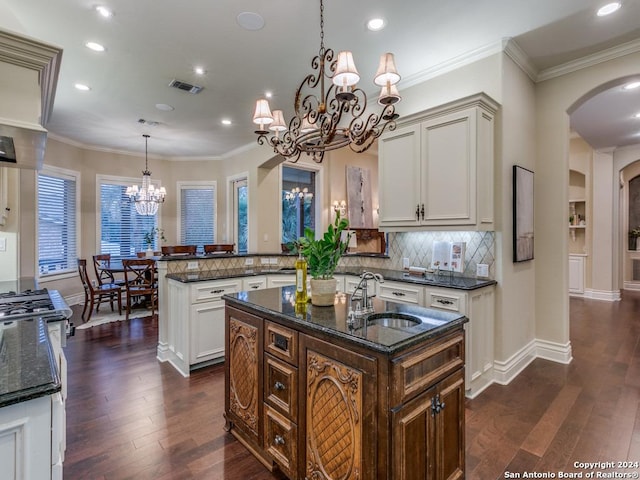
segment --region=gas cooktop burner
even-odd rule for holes
[[[0,319],[6,320],[12,318],[36,314],[40,314],[53,312],[55,308],[46,289],[29,291],[26,291],[18,293],[12,292],[0,294]]]

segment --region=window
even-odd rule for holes
[[[158,226],[157,215],[151,216],[144,216],[137,213],[134,205],[126,194],[127,186],[136,181],[134,180],[111,178],[99,178],[99,206],[100,230],[99,235],[100,243],[99,247],[100,253],[110,253],[114,258],[135,257],[137,252],[146,250],[147,246],[143,236]],[[158,250],[158,240],[156,235],[151,249]]]
[[[304,234],[304,229],[308,227],[315,231],[316,217],[316,202],[315,198],[316,190],[316,172],[312,171],[289,167],[282,167],[282,243],[288,243],[296,240]]]
[[[184,245],[196,245],[200,248],[202,245],[215,243],[215,218],[216,196],[216,187],[215,182],[209,183],[179,183],[180,199],[180,243]]]
[[[233,237],[235,240],[237,253],[247,253],[248,249],[248,191],[246,178],[231,181],[233,192],[232,218],[233,224]]]
[[[50,167],[44,169],[37,177],[38,250],[38,269],[40,277],[56,274],[75,272],[77,267],[78,245],[78,221],[77,216],[79,173]]]

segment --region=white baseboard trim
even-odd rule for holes
[[[494,361],[494,381],[501,385],[507,385],[536,358],[536,341],[534,339],[505,361]]]
[[[621,300],[620,290],[608,291],[590,289],[586,289],[584,293],[583,297],[596,300],[611,301],[609,302],[617,301]]]
[[[505,361],[494,361],[494,382],[503,385],[507,385],[515,378],[536,358],[540,358],[564,364],[572,362],[571,343],[561,344],[538,339],[534,339]]]
[[[636,282],[626,281],[625,280],[623,288],[626,290],[640,291],[640,283]]]
[[[536,339],[535,344],[536,342],[536,358],[540,358],[564,364],[569,364],[572,360],[572,351],[570,342],[563,344]]]

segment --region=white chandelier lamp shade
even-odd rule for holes
[[[394,85],[387,86],[383,86],[377,102],[381,105],[391,105],[396,103],[400,101],[401,97],[396,86]]]
[[[374,83],[379,86],[395,85],[399,82],[401,78],[397,71],[397,70],[393,53],[386,53],[381,55],[379,65],[374,78]]]
[[[348,87],[356,85],[360,79],[360,75],[358,73],[353,59],[352,52],[348,51],[339,52],[336,64],[336,70],[333,77],[333,83],[339,87]]]
[[[282,110],[273,110],[273,122],[269,125],[269,130],[274,131],[276,136],[279,136],[279,132],[287,130],[286,123],[285,125],[284,116]],[[268,103],[267,106],[268,109]]]
[[[340,51],[336,57],[333,50],[324,47],[324,3],[320,0],[320,50],[311,62],[312,72],[305,77],[295,92],[293,116],[287,124],[281,110],[272,110],[266,99],[258,99],[252,121],[259,125],[257,142],[261,145],[268,143],[276,153],[295,163],[303,153],[318,163],[322,162],[325,152],[346,147],[357,153],[365,152],[384,131],[395,129],[396,114],[394,104],[401,100],[396,85],[400,80],[392,53],[382,54],[373,84],[384,87],[377,101],[383,108],[378,112],[367,112],[367,95],[358,85],[360,77],[351,51]]]
[[[134,204],[136,211],[139,215],[152,216],[157,213],[159,205],[164,202],[166,195],[166,189],[162,187],[156,189],[151,180],[151,173],[148,169],[147,144],[149,135],[142,135],[145,139],[145,170],[143,171],[142,186],[134,185],[127,187],[126,194]]]
[[[253,122],[260,125],[260,130],[256,131],[257,134],[261,132],[268,133],[263,126],[271,124],[275,120],[271,112],[268,100],[264,99],[260,99],[256,102],[256,106],[253,118]]]

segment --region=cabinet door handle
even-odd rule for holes
[[[438,298],[436,301],[436,302],[441,304],[444,305],[451,305],[455,302],[449,300]]]
[[[274,385],[275,390],[279,390],[281,391],[286,389],[284,388],[286,388],[284,384],[278,381],[276,381]]]
[[[424,220],[425,215],[425,211],[424,204],[422,204],[421,208],[421,212],[422,220]]]
[[[418,203],[416,206],[415,216],[416,214],[416,220],[419,220],[420,218],[420,211],[419,207],[420,207]]]
[[[285,443],[285,441],[283,437],[279,435],[276,435],[274,439],[275,446],[276,445],[284,445]]]
[[[211,294],[216,294],[223,293],[224,291],[224,289],[218,289],[210,291]]]
[[[402,292],[397,291],[393,291],[392,294],[393,295],[399,297],[405,296],[406,294]]]
[[[431,413],[432,417],[435,417],[435,415],[440,413],[445,407],[445,403],[444,402],[440,402],[440,398],[439,394],[435,394],[437,395],[431,399]]]

